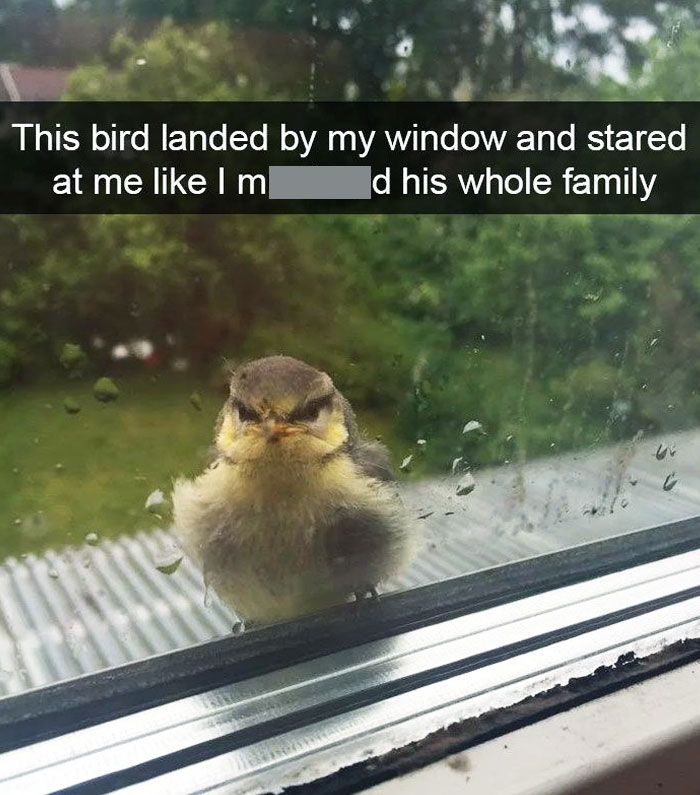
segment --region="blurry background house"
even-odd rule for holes
[[[17,64],[0,62],[0,101],[52,101],[59,100],[65,92],[69,74],[71,70],[66,68],[25,66]]]

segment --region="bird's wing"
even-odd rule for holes
[[[327,564],[337,584],[349,591],[359,591],[375,585],[392,574],[404,552],[406,537],[400,526],[389,517],[369,509],[346,509],[339,510],[333,519],[321,532]]]
[[[351,458],[361,469],[366,476],[374,478],[384,482],[394,482],[396,477],[391,464],[388,451],[385,446],[378,442],[359,438],[353,445],[350,454]]]

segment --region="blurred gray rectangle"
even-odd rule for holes
[[[371,199],[371,166],[269,166],[268,194],[270,199],[319,199],[324,200]]]

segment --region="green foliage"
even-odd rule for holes
[[[67,95],[69,99],[110,101],[128,100],[213,101],[234,101],[274,99],[275,95],[269,91],[250,57],[242,47],[235,47],[231,32],[226,24],[213,22],[202,25],[193,31],[176,26],[172,21],[166,19],[148,39],[138,40],[121,31],[114,37],[105,62],[78,68],[71,76]]]

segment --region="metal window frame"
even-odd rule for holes
[[[169,703],[344,651],[548,592],[700,549],[700,517],[644,530],[483,571],[401,593],[387,595],[378,601],[341,607],[291,623],[268,627],[237,637],[224,638],[0,700],[0,754]],[[301,729],[325,718],[374,704],[479,668],[639,616],[700,597],[700,583],[581,622],[574,622],[529,639],[446,663],[397,681],[383,681],[361,693],[333,699],[323,704],[192,746],[119,772],[94,777],[90,782],[65,791],[104,792],[137,783],[262,740],[279,732]],[[586,677],[575,687],[540,693],[522,704],[494,711],[486,718],[471,719],[416,741],[407,752],[397,751],[353,765],[304,786],[314,792],[351,792],[470,745],[672,667],[700,658],[700,644],[690,641],[675,643],[644,661],[616,666]]]

